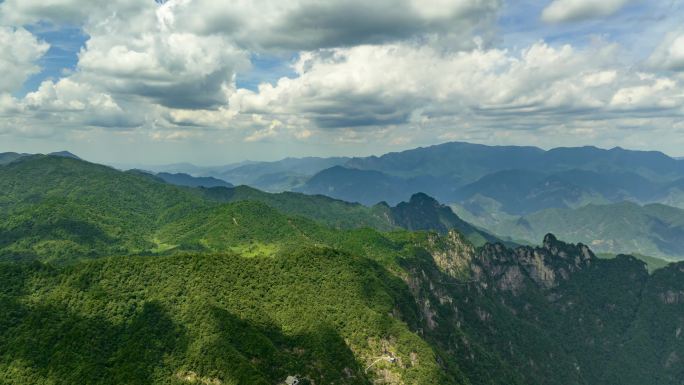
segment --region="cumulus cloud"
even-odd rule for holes
[[[248,0],[232,1],[228,4],[209,0],[171,0],[163,6],[178,29],[197,33],[210,34],[220,33],[229,36],[240,45],[251,49],[306,50],[386,42],[433,34],[455,34],[461,37],[466,37],[477,27],[482,27],[492,22],[501,4],[500,0],[338,0],[329,1],[307,0],[290,0],[275,2],[267,0]]]
[[[502,0],[335,0],[328,1],[310,0],[285,0],[276,2],[269,0],[169,0],[160,5],[153,1],[125,0],[100,1],[58,0],[5,0],[0,6],[0,21],[18,25],[43,21],[78,24],[89,23],[93,26],[109,24],[116,18],[127,20],[156,7],[160,9],[162,18],[177,31],[201,35],[221,35],[229,37],[240,46],[252,49],[305,50],[373,43],[378,43],[430,34],[455,34],[465,38],[475,27],[482,27],[493,21],[501,5]],[[131,22],[127,27],[137,29],[137,25]]]
[[[263,84],[258,91],[240,90],[231,98],[231,105],[244,113],[277,115],[284,118],[297,117],[313,122],[316,126],[325,128],[356,127],[407,123],[418,112],[431,114],[456,113],[467,109],[526,108],[556,105],[581,108],[593,106],[600,102],[591,97],[598,92],[587,93],[588,89],[611,83],[616,73],[602,70],[600,60],[607,61],[610,56],[607,52],[577,52],[569,45],[554,48],[540,41],[517,54],[498,49],[477,49],[466,52],[449,53],[429,47],[411,44],[371,45],[303,53],[294,65],[298,76],[294,79],[283,78],[275,85]]]
[[[114,0],[110,1],[104,0],[83,1],[79,0],[4,0],[0,5],[0,22],[6,24],[22,25],[33,24],[43,21],[58,24],[82,24],[86,19],[101,20],[115,13],[124,14],[133,14],[150,3],[155,3],[135,0]]]
[[[671,127],[684,115],[680,75],[660,70],[684,70],[681,34],[671,33],[649,58],[652,73],[638,73],[618,59],[620,46],[603,42],[588,46],[573,42],[549,44],[541,40],[515,49],[497,48],[495,19],[502,5],[500,0],[281,0],[171,0],[163,2],[132,0],[91,1],[67,0],[6,0],[0,3],[0,25],[15,25],[0,30],[0,63],[16,72],[0,80],[0,131],[32,136],[91,129],[126,135],[133,132],[154,141],[215,140],[275,143],[280,141],[402,145],[415,141],[454,140],[538,142],[540,137],[571,139],[572,135],[599,140],[616,140],[627,136],[615,133],[642,125]],[[2,93],[16,90],[37,69],[36,62],[48,49],[20,25],[39,23],[78,24],[89,38],[79,53],[75,70],[58,79],[46,81],[22,99]],[[251,58],[262,54],[293,58],[292,75],[253,90],[240,89],[235,77],[249,68]],[[543,12],[545,22],[580,20],[615,13],[629,1],[554,0]],[[8,52],[22,52],[13,68],[4,62]]]
[[[669,33],[649,58],[648,62],[651,66],[656,68],[677,71],[684,71],[684,31]]]
[[[107,35],[98,35],[91,38],[79,56],[80,77],[113,93],[128,94],[144,97],[164,106],[178,108],[211,108],[225,103],[228,95],[234,87],[234,75],[238,67],[248,65],[246,54],[236,48],[227,40],[219,36],[201,36],[156,30],[139,36],[130,37],[126,42],[111,38]]]
[[[608,16],[615,13],[632,0],[603,0],[599,1],[593,0],[554,0],[542,11],[542,19],[547,22],[563,22],[584,20],[594,18]]]
[[[29,113],[44,120],[62,108],[65,116],[74,119],[73,112],[80,109],[82,117],[91,109],[93,100],[108,100],[119,109],[134,106],[125,119],[113,109],[81,123],[104,127],[122,125],[127,128],[144,121],[153,122],[156,126],[225,127],[227,121],[256,128],[257,132],[250,140],[259,140],[273,136],[276,130],[266,123],[236,116],[236,109],[228,107],[228,101],[236,92],[235,75],[249,67],[249,57],[253,51],[317,49],[418,38],[433,42],[444,37],[460,43],[452,49],[473,47],[472,30],[482,28],[492,21],[500,5],[500,0],[428,0],[330,1],[304,0],[275,2],[263,0],[221,2],[205,0],[171,0],[161,3],[130,0],[84,2],[73,0],[6,0],[0,4],[0,22],[22,24],[42,22],[80,24],[89,38],[79,54],[76,71],[60,81],[47,82],[19,103]],[[368,112],[346,120],[350,126],[366,125],[379,114],[370,107]],[[406,120],[405,113],[388,111],[385,122]],[[337,126],[336,118],[319,116],[317,124]],[[67,90],[78,87],[84,97],[73,97]],[[294,135],[304,138],[311,136],[300,132]],[[160,114],[150,119],[151,112]],[[289,118],[289,123],[301,118]],[[322,112],[328,107],[319,105]]]
[[[611,45],[579,50],[569,45],[552,46],[542,41],[519,51],[480,48],[468,51],[452,52],[410,43],[360,46],[302,53],[293,67],[297,75],[293,78],[282,78],[275,84],[262,84],[257,91],[239,90],[230,98],[230,107],[235,113],[256,115],[266,122],[279,121],[292,133],[303,130],[324,135],[372,139],[372,133],[385,133],[397,136],[408,128],[443,128],[446,133],[458,131],[461,136],[470,130],[489,133],[510,130],[533,130],[581,121],[614,120],[619,116],[638,116],[668,111],[664,116],[681,115],[684,103],[679,92],[680,83],[675,79],[634,72],[623,68],[615,61],[617,46]],[[259,135],[277,133],[271,128],[262,130]]]
[[[13,92],[19,89],[24,83],[28,77],[40,71],[40,67],[34,63],[45,54],[49,48],[48,44],[39,41],[29,32],[22,28],[0,27],[0,68],[2,68],[2,76],[0,76],[0,94],[4,92]]]

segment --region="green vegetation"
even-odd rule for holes
[[[5,310],[0,316],[4,331],[0,337],[0,382],[16,384],[151,384],[188,383],[182,379],[194,373],[200,378],[216,379],[226,384],[274,384],[291,374],[297,374],[316,383],[370,384],[363,364],[387,350],[409,363],[404,367],[395,366],[395,375],[418,384],[452,383],[453,378],[439,368],[434,350],[390,313],[397,311],[415,326],[417,315],[406,287],[371,261],[323,248],[303,248],[297,252],[282,254],[275,258],[248,258],[232,254],[179,255],[169,257],[120,257],[103,259],[60,270],[34,265],[20,267],[9,265],[0,267],[0,276],[11,279],[11,285],[4,287],[2,299]],[[418,357],[420,364],[410,365],[411,355]],[[392,365],[384,362],[375,369],[380,370]]]
[[[551,232],[568,241],[586,243],[599,252],[616,254],[623,253],[634,253],[667,259],[681,258],[684,254],[684,210],[658,204],[652,204],[643,206],[629,202],[607,205],[589,205],[576,209],[550,209],[488,227],[494,233],[528,241],[539,239],[547,232]]]
[[[246,187],[197,189],[172,186],[141,172],[123,172],[73,159],[32,155],[0,167],[0,251],[0,384],[33,384],[276,384],[295,374],[306,384],[372,384],[557,385],[648,384],[679,385],[684,379],[680,357],[684,357],[684,264],[671,264],[648,274],[645,263],[629,255],[599,260],[586,246],[566,244],[547,234],[541,247],[508,248],[491,242],[477,247],[453,228],[468,225],[429,197],[421,195],[394,209],[385,205],[368,208],[319,196],[263,193]]]

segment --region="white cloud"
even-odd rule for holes
[[[2,76],[0,76],[0,94],[4,92],[13,92],[19,89],[30,76],[40,71],[40,67],[35,63],[49,50],[49,45],[43,42],[38,41],[31,33],[22,28],[0,27],[0,69],[2,69]]]
[[[300,130],[307,130],[309,139],[325,135],[356,140],[362,138],[373,140],[373,133],[382,133],[390,138],[416,129],[447,133],[457,130],[467,136],[467,132],[488,133],[514,130],[534,132],[543,127],[581,127],[581,121],[612,121],[629,116],[658,115],[665,111],[664,117],[681,116],[684,103],[678,91],[680,84],[677,79],[637,73],[621,67],[615,59],[617,46],[609,45],[579,50],[569,45],[551,46],[542,41],[517,52],[482,48],[468,51],[446,52],[436,48],[409,43],[360,46],[302,53],[293,67],[297,74],[296,78],[282,78],[275,85],[262,84],[257,91],[239,90],[230,98],[230,107],[236,116],[250,114],[261,116],[264,121],[279,120],[293,136]]]
[[[163,106],[183,108],[211,108],[225,103],[228,95],[234,87],[234,75],[237,69],[248,65],[247,53],[237,49],[222,36],[199,36],[185,33],[165,32],[158,29],[138,36],[129,36],[125,42],[107,35],[92,36],[79,56],[78,68],[80,72],[78,76],[113,93],[134,95],[147,98]]]
[[[554,0],[542,11],[542,19],[547,22],[562,22],[583,20],[611,15],[615,13],[632,0]]]
[[[622,88],[615,93],[611,100],[610,105],[620,108],[673,108],[682,105],[682,96],[672,93],[677,90],[678,83],[674,80],[667,78],[659,78],[651,80],[647,77],[642,80],[648,81],[648,84]]]
[[[437,138],[541,144],[540,140],[571,140],[573,135],[598,141],[620,140],[619,130],[642,125],[670,127],[684,114],[681,91],[682,76],[655,70],[684,70],[681,33],[671,33],[649,59],[654,74],[638,74],[620,59],[620,46],[599,42],[584,49],[572,44],[550,44],[540,41],[510,50],[496,48],[495,23],[502,0],[281,0],[170,0],[161,5],[151,0],[120,0],[83,2],[79,0],[6,0],[0,4],[0,25],[20,25],[39,22],[80,24],[89,39],[80,52],[75,70],[62,78],[44,82],[39,89],[21,99],[2,94],[2,90],[16,90],[37,68],[35,64],[48,47],[20,27],[0,29],[15,35],[0,41],[0,61],[10,52],[27,52],[13,74],[0,79],[0,131],[30,136],[79,130],[143,137],[157,142],[186,140],[261,143],[314,143],[322,141],[336,145],[370,143],[386,146],[405,145],[414,141],[431,142]],[[282,78],[274,84],[261,84],[257,91],[237,88],[236,75],[248,68],[251,55],[282,54],[295,57],[293,78]],[[587,1],[555,0],[544,11],[543,19],[550,22],[577,20],[613,14],[628,2],[624,0]],[[10,43],[34,50],[4,49]]]
[[[671,32],[666,37],[654,51],[648,61],[651,66],[656,68],[677,71],[684,71],[684,32]]]
[[[14,25],[34,24],[43,21],[58,24],[68,24],[77,25],[83,23],[86,19],[101,20],[114,13],[125,14],[134,14],[145,6],[149,6],[154,1],[124,0],[95,0],[91,1],[73,0],[4,0],[0,5],[0,23]]]
[[[609,84],[614,80],[615,72],[601,70],[601,65],[610,55],[603,52],[577,52],[569,45],[554,48],[544,43],[537,43],[515,55],[505,50],[491,49],[478,49],[466,52],[447,53],[428,47],[406,44],[367,46],[303,53],[294,65],[298,75],[295,79],[283,78],[275,85],[263,84],[257,92],[239,90],[231,99],[231,106],[245,113],[265,113],[296,116],[312,121],[322,127],[347,127],[405,123],[416,109],[436,114],[448,109],[455,113],[465,110],[526,107],[533,106],[540,108],[553,104],[568,107],[586,107],[596,104],[590,97],[582,94],[585,89]]]
[[[211,1],[207,0],[168,0],[161,5],[153,1],[121,0],[84,2],[76,0],[6,0],[0,4],[0,23],[17,25],[44,23],[81,25],[88,39],[79,54],[75,71],[62,79],[43,83],[38,90],[13,104],[22,111],[16,117],[24,127],[43,127],[50,119],[56,124],[124,128],[143,126],[150,130],[184,127],[190,129],[234,128],[252,130],[247,136],[251,140],[264,140],[283,131],[238,114],[227,102],[236,92],[235,76],[237,72],[248,69],[251,51],[313,49],[399,40],[419,37],[433,42],[445,37],[460,42],[458,47],[468,47],[474,44],[470,35],[474,28],[487,29],[500,6],[500,0],[381,0],[374,2],[362,0],[339,0],[324,2],[316,0],[290,0],[279,2],[264,0]],[[302,128],[291,135],[302,138],[310,137],[315,130]],[[286,117],[281,124],[289,126],[301,121],[301,117]],[[25,64],[26,74],[36,70]]]

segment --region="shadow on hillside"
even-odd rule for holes
[[[220,307],[213,306],[206,309],[197,309],[195,321],[201,323],[203,334],[192,340],[186,355],[188,361],[187,372],[201,373],[204,379],[209,380],[216,378],[226,383],[265,385],[279,383],[290,375],[296,375],[303,379],[302,383],[330,383],[338,380],[342,376],[346,378],[348,384],[370,384],[359,364],[341,336],[332,327],[318,326],[308,333],[288,335],[264,316],[258,321],[246,320]]]
[[[9,230],[0,230],[0,260],[12,260],[16,261],[38,259],[41,254],[32,248],[38,241],[44,243],[55,242],[48,247],[52,249],[50,254],[61,254],[89,256],[95,256],[95,249],[113,245],[119,240],[109,236],[98,226],[82,220],[68,219],[59,219],[52,223],[35,223],[29,220],[23,222]],[[13,250],[1,250],[9,247]]]
[[[7,327],[0,337],[0,363],[7,371],[4,377],[9,383],[100,384],[151,384],[158,375],[171,376],[159,370],[162,366],[165,356],[176,351],[183,351],[187,344],[186,330],[171,320],[159,303],[149,302],[128,322],[117,324],[98,316],[87,317],[74,313],[64,305],[40,305],[28,307],[13,298],[2,297],[2,308],[11,310],[0,313],[0,325]],[[22,369],[8,370],[8,366]]]

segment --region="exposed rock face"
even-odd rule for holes
[[[453,278],[462,277],[470,265],[475,255],[475,249],[459,232],[451,230],[446,236],[441,237],[433,234],[428,237],[429,249],[436,265],[442,272]]]
[[[520,291],[528,278],[541,288],[549,289],[557,286],[560,280],[568,280],[572,274],[590,266],[596,257],[587,246],[580,244],[575,245],[559,242],[553,234],[548,234],[544,239],[542,248],[520,247],[514,250],[509,249],[500,244],[487,244],[481,250],[477,259],[478,267],[473,269],[475,278],[479,280],[489,279],[494,281],[497,288],[516,293]]]

